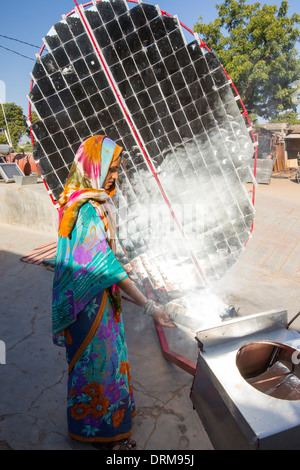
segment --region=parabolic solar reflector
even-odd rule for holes
[[[32,74],[32,85],[28,100],[40,118],[32,127],[34,142],[34,155],[46,184],[54,200],[59,198],[76,152],[83,140],[97,134],[105,134],[124,148],[124,157],[112,209],[116,220],[118,239],[118,257],[121,263],[134,271],[140,281],[148,278],[154,289],[164,289],[168,292],[189,290],[195,287],[202,287],[223,276],[239,257],[250,234],[254,216],[254,207],[244,184],[249,181],[250,164],[254,153],[254,145],[250,128],[230,80],[219,61],[197,36],[187,32],[176,17],[172,17],[153,5],[122,0],[102,0],[79,6],[52,27],[44,39],[45,48],[37,58]]]

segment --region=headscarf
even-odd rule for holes
[[[117,160],[123,149],[106,136],[98,135],[88,139],[81,144],[77,152],[64,188],[59,200],[59,236],[66,237],[70,235],[77,219],[78,213],[81,206],[90,200],[95,201],[101,204],[105,203],[108,199],[114,195],[115,189],[108,191],[102,188],[109,169],[113,162]]]

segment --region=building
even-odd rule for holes
[[[259,158],[267,158],[267,155],[272,155],[274,163],[274,171],[282,171],[297,168],[300,161],[300,124],[294,125],[290,125],[287,123],[269,123],[261,126],[258,135],[259,146],[258,155]]]

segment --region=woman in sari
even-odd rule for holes
[[[136,412],[122,316],[122,306],[120,288],[153,317],[155,323],[168,327],[174,326],[165,312],[151,301],[147,300],[130,279],[115,256],[115,243],[114,222],[105,201],[114,195],[118,169],[120,165],[122,148],[105,136],[96,136],[88,139],[81,145],[76,155],[63,192],[59,200],[59,232],[53,288],[53,302],[52,315],[54,344],[65,347],[68,366],[68,432],[71,437],[82,442],[91,442],[104,448],[133,450],[136,443],[128,438],[132,432],[132,419]]]

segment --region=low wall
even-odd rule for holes
[[[285,160],[286,167],[289,169],[294,169],[298,168],[298,159],[296,158],[292,158],[294,159],[289,159]]]
[[[51,200],[43,183],[31,184],[33,185],[20,186],[15,183],[5,183],[2,179],[0,182],[0,222],[8,224],[22,226],[43,232],[57,234],[58,222],[58,214],[56,209]]]

